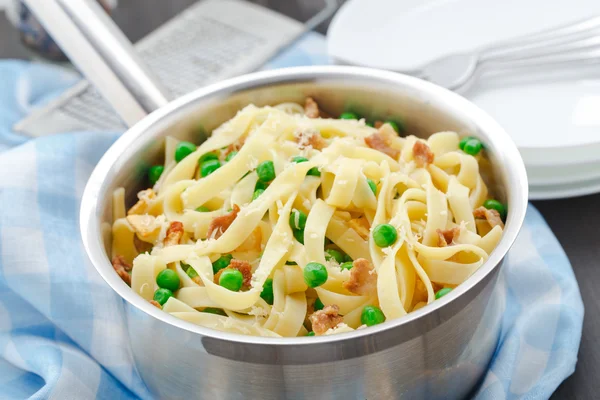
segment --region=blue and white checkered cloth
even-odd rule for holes
[[[41,104],[73,83],[77,77],[58,68],[4,60],[0,65],[0,399],[103,399],[152,398],[135,370],[126,332],[123,301],[105,284],[87,259],[80,238],[78,223],[79,202],[85,183],[95,164],[118,135],[105,133],[70,133],[29,140],[11,132],[11,125],[28,113],[32,106]],[[476,395],[477,399],[545,399],[574,371],[582,330],[583,304],[571,266],[555,237],[536,209],[530,205],[524,226],[501,273],[500,284],[504,285],[506,308],[501,339],[488,372]],[[328,63],[324,41],[312,33],[270,62],[267,67]]]

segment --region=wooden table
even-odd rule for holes
[[[543,215],[564,248],[572,264],[579,283],[586,310],[583,333],[578,362],[575,373],[560,386],[552,397],[554,399],[579,399],[584,400],[600,398],[600,266],[596,263],[600,263],[600,194],[571,199],[533,202]],[[196,0],[120,0],[113,17],[131,40],[135,42]],[[266,6],[299,20],[304,21],[317,12],[323,5],[322,0],[250,0],[256,3]],[[19,43],[18,36],[1,13],[0,16],[0,58],[27,58],[28,54]],[[324,33],[327,29],[325,24],[316,29]]]

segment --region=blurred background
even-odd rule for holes
[[[131,41],[135,43],[149,33],[182,11],[196,2],[196,0],[103,0],[112,8],[111,15],[117,24]],[[0,58],[6,58],[27,59],[31,57],[31,53],[22,45],[21,34],[13,25],[16,21],[18,12],[13,11],[18,7],[16,0],[0,0],[0,9],[6,12],[0,12]],[[304,23],[324,8],[324,0],[245,0],[274,10]],[[317,32],[325,33],[330,19],[316,27]],[[9,18],[7,14],[11,14],[13,24],[9,23]],[[341,4],[346,0],[337,0],[337,4]]]

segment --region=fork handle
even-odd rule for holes
[[[483,48],[477,51],[479,55],[479,61],[482,62],[493,60],[512,59],[541,56],[590,47],[597,45],[600,38],[600,15],[589,19],[565,25],[559,28],[555,28]]]
[[[519,59],[491,60],[481,62],[478,68],[489,71],[508,70],[513,70],[527,68],[541,68],[545,69],[556,68],[570,68],[593,64],[600,63],[600,46],[592,49],[558,53],[532,57],[527,57]]]
[[[170,95],[144,64],[134,50],[133,46],[97,2],[89,0],[24,0],[28,8],[32,11],[70,59],[111,105],[125,123],[131,126],[146,115],[167,103]]]

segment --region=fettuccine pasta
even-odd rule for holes
[[[329,118],[310,97],[304,106],[292,103],[260,108],[250,105],[218,128],[199,146],[167,137],[164,165],[153,166],[148,173],[152,187],[138,193],[139,201],[127,210],[123,187],[115,191],[113,198],[112,256],[114,269],[135,292],[165,312],[195,324],[223,331],[262,336],[308,336],[347,332],[400,317],[435,301],[469,278],[485,262],[502,236],[506,207],[490,197],[479,169],[484,150],[477,138],[461,138],[454,132],[438,132],[426,139],[400,135],[403,126],[397,122],[369,124],[348,112],[341,119]]]

